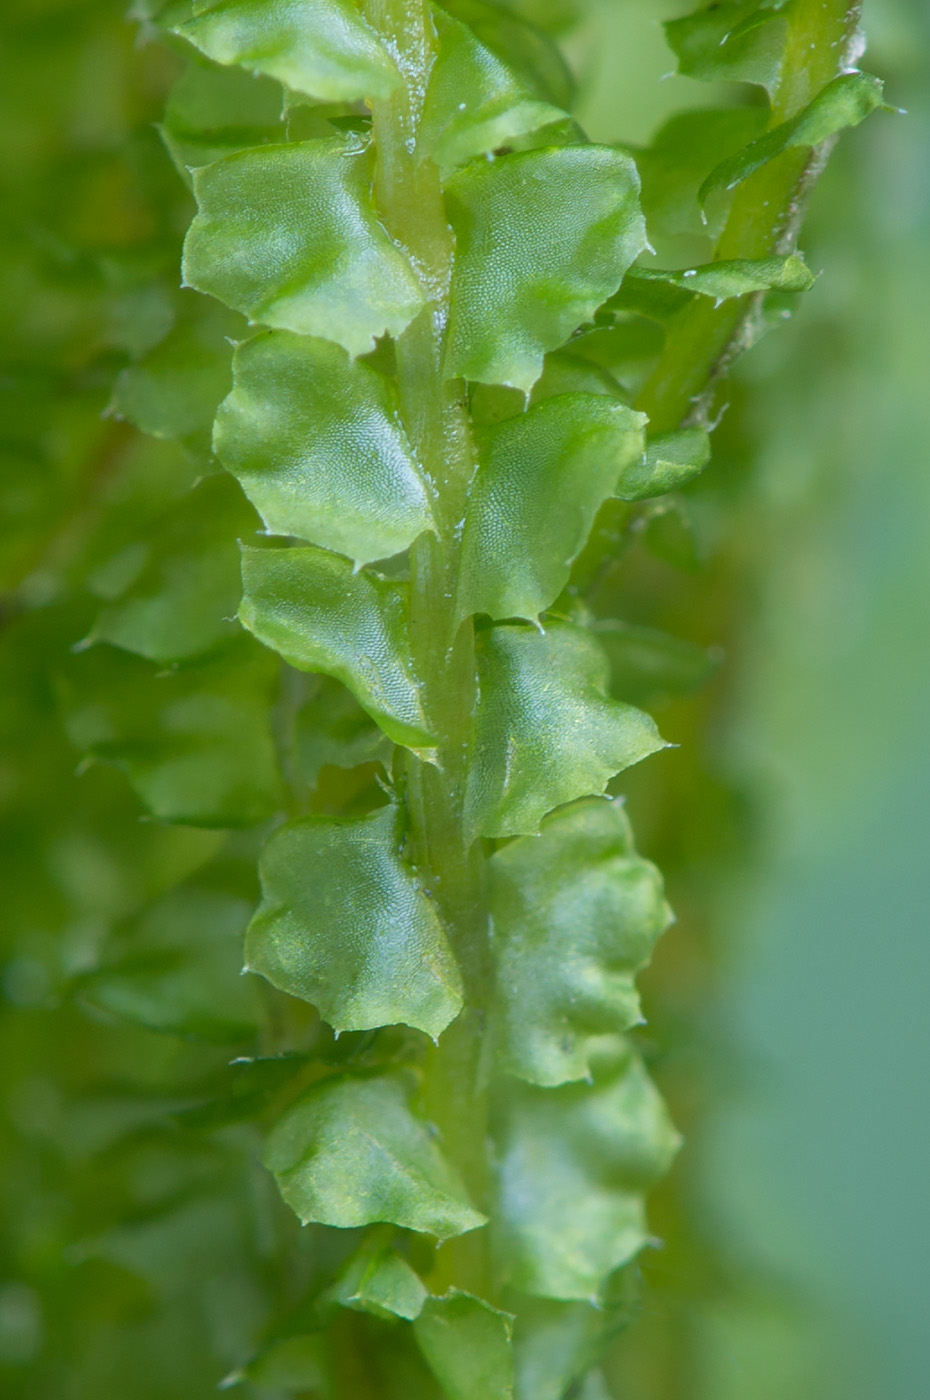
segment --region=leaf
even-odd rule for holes
[[[367,1079],[335,1078],[314,1086],[283,1115],[268,1137],[263,1160],[276,1177],[283,1198],[305,1224],[311,1221],[347,1229],[384,1221],[444,1240],[484,1225],[486,1218],[472,1207],[459,1180],[436,1144],[434,1132],[410,1110],[406,1080],[397,1072]]]
[[[139,361],[125,369],[117,377],[109,412],[138,426],[143,432],[158,438],[188,438],[197,433],[208,433],[221,400],[228,393],[231,381],[229,336],[241,328],[241,320],[221,307],[202,298],[184,296],[182,315],[165,339]]]
[[[579,797],[603,792],[610,777],[665,746],[652,720],[641,712],[607,698],[608,663],[596,640],[584,630],[569,623],[552,622],[543,634],[524,626],[498,626],[479,634],[478,669],[480,689],[466,807],[466,827],[472,836],[534,835],[544,814]]]
[[[716,236],[722,225],[726,210],[707,215],[704,223],[698,197],[698,190],[709,171],[722,159],[738,151],[765,129],[767,112],[762,106],[715,109],[701,109],[675,114],[660,128],[650,147],[633,152],[642,181],[642,205],[651,237],[676,237],[681,235]]]
[[[485,383],[509,385],[528,393],[542,373],[544,353],[558,347],[617,290],[626,271],[645,246],[645,231],[637,200],[639,184],[633,161],[616,150],[590,145],[530,151],[472,165],[455,175],[447,184],[447,209],[457,237],[457,258],[453,277],[446,373]]]
[[[317,691],[300,708],[296,716],[294,739],[296,764],[302,781],[311,789],[316,787],[322,767],[330,765],[348,769],[367,763],[379,762],[387,769],[392,747],[389,740],[362,709],[349,691],[342,684],[327,677],[320,677]]]
[[[240,633],[234,616],[241,591],[235,539],[254,530],[257,520],[236,483],[222,473],[204,478],[153,527],[144,567],[118,600],[101,610],[84,645],[106,642],[162,663],[185,661],[212,650]]]
[[[278,80],[289,88],[325,103],[387,97],[402,81],[390,54],[352,0],[218,0],[194,0],[194,17],[175,30],[219,64],[238,64]]]
[[[666,39],[678,59],[678,72],[689,77],[709,81],[741,81],[762,86],[771,94],[775,89],[781,73],[788,33],[788,21],[784,12],[784,0],[713,0],[710,4],[694,13],[663,23]]]
[[[651,498],[679,489],[702,472],[710,460],[711,451],[709,435],[703,430],[695,428],[685,428],[648,439],[644,456],[621,476],[615,494],[620,500],[633,501]]]
[[[561,52],[540,26],[539,11],[540,2],[549,6],[551,0],[531,0],[532,13],[506,13],[517,8],[511,4],[486,3],[482,0],[444,0],[443,8],[470,29],[482,45],[498,57],[504,65],[518,76],[534,96],[562,110],[568,110],[572,104],[575,86],[571,73]]]
[[[252,322],[333,340],[355,357],[373,349],[376,337],[386,333],[400,335],[421,308],[424,297],[410,264],[379,223],[371,198],[371,156],[347,140],[332,138],[246,150],[194,172],[194,189],[199,209],[185,239],[183,282],[246,314]]]
[[[165,674],[141,658],[106,647],[96,648],[75,659],[64,682],[68,736],[88,756],[121,768],[151,814],[162,821],[218,828],[248,826],[267,820],[280,805],[281,796],[275,749],[269,726],[269,710],[277,684],[278,666],[253,645],[240,646],[203,665]]]
[[[265,333],[248,340],[237,349],[233,363],[234,387],[219,409],[214,434],[215,451],[225,466],[236,475],[271,533],[296,536],[351,557],[356,563],[368,563],[402,552],[421,533],[434,527],[426,486],[401,423],[391,382],[360,361],[352,361],[339,346],[322,340],[285,333]]]
[[[629,825],[620,803],[595,799],[558,812],[543,821],[539,837],[524,837],[500,849],[490,861],[491,903],[497,967],[493,1059],[495,1067],[535,1084],[552,1086],[590,1077],[599,1061],[614,1060],[623,1052],[622,1035],[642,1020],[634,976],[648,963],[654,944],[671,920],[658,870],[636,854]]]
[[[517,1400],[565,1400],[566,1395],[575,1395],[572,1387],[586,1371],[611,1320],[607,1310],[586,1303],[524,1298],[521,1302],[514,1340]]]
[[[688,694],[698,689],[708,681],[719,663],[719,655],[713,651],[647,627],[610,619],[596,623],[593,629],[610,662],[611,672],[611,692],[629,703],[646,704],[660,698]]]
[[[558,597],[569,578],[571,563],[585,544],[599,506],[614,490],[623,473],[643,457],[645,416],[604,395],[569,393],[548,399],[521,415],[505,420],[490,431],[480,446],[480,464],[472,485],[464,529],[457,607],[460,618],[480,611],[495,619],[516,617],[533,620]]]
[[[642,1193],[667,1171],[680,1142],[662,1101],[638,1058],[634,1056],[619,1074],[597,1084],[544,1089],[514,1082],[501,1113],[497,1138],[500,1156],[494,1247],[502,1277],[514,1287],[541,1297],[595,1300],[610,1274],[635,1256],[649,1240]]]
[[[401,1023],[420,1029],[436,1039],[462,1008],[461,977],[435,907],[401,859],[402,836],[397,808],[387,807],[351,822],[311,816],[278,827],[266,844],[259,864],[264,899],[246,933],[246,966],[282,990],[311,1003],[338,1033]]]
[[[77,983],[82,1000],[114,1016],[160,1032],[225,1044],[236,1043],[254,1035],[262,1017],[256,989],[240,977],[240,940],[248,915],[248,903],[212,890],[183,887],[149,908],[132,928],[113,943],[99,968],[81,977]]]
[[[801,256],[793,254],[766,258],[721,260],[679,272],[673,272],[637,267],[630,270],[627,280],[663,282],[682,290],[712,298],[717,302],[754,293],[771,290],[802,292],[813,286],[815,279]]]
[[[465,25],[436,8],[432,17],[440,40],[439,52],[431,72],[419,133],[418,148],[422,156],[431,156],[445,173],[473,158],[506,145],[510,140],[564,118],[564,111],[538,99],[494,53],[479,42],[474,33]]]
[[[882,101],[883,83],[864,72],[843,73],[828,83],[806,108],[793,118],[777,126],[713,169],[700,188],[699,197],[702,204],[717,190],[731,190],[770,161],[789,149],[813,147],[846,128],[856,126],[877,109],[894,110]]]
[[[262,643],[274,649],[299,670],[320,672],[342,681],[393,742],[415,747],[429,744],[430,737],[410,654],[407,630],[407,584],[387,581],[369,572],[355,572],[347,560],[315,548],[274,549],[245,547],[242,551],[243,597],[239,614],[242,622]]]
[[[260,145],[285,142],[287,134],[283,119],[283,94],[277,83],[238,70],[217,66],[194,55],[170,91],[163,122],[159,128],[161,137],[182,179],[190,186],[192,168],[204,166],[234,152]]]
[[[406,1260],[394,1250],[387,1249],[380,1240],[370,1240],[362,1245],[333,1289],[333,1298],[343,1306],[380,1317],[398,1317],[411,1321],[419,1317],[429,1292]]]
[[[299,1392],[311,1395],[314,1399],[332,1396],[332,1370],[326,1338],[320,1332],[291,1336],[272,1342],[241,1372],[235,1372],[221,1383],[222,1388],[248,1381],[267,1392]]]
[[[511,1341],[513,1318],[474,1296],[458,1289],[451,1289],[445,1296],[428,1298],[414,1325],[415,1336],[422,1352],[449,1400],[514,1400],[514,1365]]]

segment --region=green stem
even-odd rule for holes
[[[480,1056],[489,986],[489,951],[482,850],[465,841],[463,819],[475,685],[474,631],[471,621],[458,626],[454,606],[462,521],[475,461],[463,384],[444,380],[442,366],[454,249],[436,165],[418,157],[417,140],[421,107],[435,53],[435,36],[426,0],[369,0],[368,17],[388,42],[406,82],[402,90],[373,106],[376,159],[375,195],[389,233],[409,252],[429,299],[424,310],[397,342],[396,357],[401,409],[410,438],[431,488],[438,534],[422,536],[411,549],[411,644],[427,710],[437,741],[432,763],[411,755],[405,769],[409,846],[423,883],[438,904],[462,969],[466,1002],[465,1010],[427,1057],[425,1083],[426,1106],[442,1132],[445,1145],[479,1206],[487,1200],[486,1097],[481,1087]],[[489,1295],[483,1231],[441,1250],[439,1270],[450,1283],[453,1265],[458,1283]]]
[[[706,421],[717,381],[750,340],[759,298],[738,299],[717,308],[700,296],[682,313],[669,331],[661,358],[641,393],[637,407],[648,414],[653,432],[666,432],[683,423]],[[758,171],[737,189],[724,230],[715,249],[715,258],[754,258],[793,251],[807,194],[824,166],[830,143],[812,152],[788,151]],[[781,77],[772,100],[770,128],[794,116],[831,80],[849,66],[861,7],[846,0],[797,0],[785,10],[788,32]]]

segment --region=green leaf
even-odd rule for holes
[[[573,1384],[583,1376],[611,1319],[607,1310],[586,1303],[524,1298],[521,1302],[514,1340],[517,1400],[565,1400],[566,1395],[574,1395]]]
[[[490,862],[491,902],[497,960],[497,988],[494,1001],[494,1066],[535,1084],[552,1086],[590,1077],[598,1062],[616,1059],[623,1050],[622,1035],[642,1020],[634,976],[648,963],[654,944],[671,920],[658,870],[636,854],[629,825],[620,803],[594,799],[556,813],[543,822],[540,836],[517,839],[496,853]]]
[[[421,308],[424,296],[407,258],[390,239],[378,219],[371,198],[371,155],[350,142],[338,137],[242,151],[195,172],[194,189],[199,209],[185,240],[183,271],[185,284],[208,293],[248,316],[251,322],[335,341],[355,357],[374,348],[376,336],[401,333]]]
[[[784,12],[784,0],[713,0],[710,4],[694,13],[663,23],[666,39],[678,59],[678,72],[684,75],[705,81],[741,81],[763,86],[771,95],[780,76],[788,33],[788,22]]]
[[[321,769],[329,765],[347,769],[368,763],[380,762],[386,769],[390,761],[391,743],[360,706],[344,685],[328,677],[318,677],[318,690],[300,707],[295,720],[294,744],[296,765],[302,781],[311,789],[316,787]]]
[[[495,619],[517,617],[533,620],[559,596],[568,579],[572,562],[584,545],[599,507],[614,490],[625,471],[637,463],[643,454],[645,416],[604,395],[572,393],[550,398],[521,415],[504,420],[489,432],[480,447],[480,464],[471,489],[464,530],[457,606],[460,618],[482,611]]]
[[[332,1370],[326,1338],[320,1332],[287,1337],[271,1343],[242,1371],[235,1372],[221,1383],[223,1388],[246,1381],[268,1393],[295,1392],[326,1400],[332,1396]]]
[[[562,53],[540,26],[539,9],[540,3],[549,8],[552,0],[530,0],[532,12],[524,5],[520,14],[506,12],[518,8],[511,4],[487,3],[483,0],[443,0],[443,8],[468,27],[484,47],[497,56],[505,66],[519,77],[534,96],[562,110],[570,109],[574,94],[574,81]]]
[[[271,1131],[262,1160],[276,1177],[282,1196],[304,1223],[313,1221],[346,1229],[385,1221],[444,1240],[484,1225],[487,1219],[472,1207],[458,1178],[438,1148],[433,1130],[410,1110],[407,1082],[399,1072],[366,1079],[342,1077],[314,1086],[286,1112]]]
[[[479,700],[466,806],[466,824],[470,834],[492,837],[536,834],[541,818],[553,808],[582,796],[602,793],[613,775],[666,746],[648,715],[607,697],[608,663],[596,640],[580,627],[555,621],[542,633],[525,626],[498,626],[478,635]]]
[[[432,15],[440,40],[439,53],[431,72],[419,135],[419,152],[433,158],[445,173],[477,156],[505,145],[511,140],[564,118],[562,110],[538,99],[492,51],[486,48],[467,26],[436,8]]]
[[[145,566],[119,599],[100,612],[84,645],[106,642],[162,663],[185,661],[211,650],[240,633],[235,615],[241,591],[235,541],[237,536],[254,532],[257,521],[237,484],[223,473],[204,478],[152,529]]]
[[[171,89],[159,133],[185,184],[191,184],[191,170],[211,163],[227,155],[255,146],[285,142],[287,134],[283,119],[283,94],[278,84],[268,79],[260,79],[239,70],[220,67],[195,56]]]
[[[434,528],[426,486],[401,424],[391,383],[364,363],[351,360],[339,346],[322,340],[285,333],[265,333],[250,339],[237,349],[233,364],[234,388],[218,411],[213,446],[223,464],[236,475],[271,533],[296,536],[351,557],[356,563],[368,563],[402,552],[422,531]]]
[[[429,1298],[413,1326],[416,1338],[422,1352],[449,1400],[514,1400],[514,1365],[511,1341],[513,1318],[474,1296],[458,1289],[451,1289],[445,1296]]]
[[[353,1258],[333,1289],[332,1297],[343,1306],[380,1317],[398,1317],[411,1321],[418,1317],[429,1294],[418,1276],[403,1257],[394,1250],[386,1249],[382,1240],[367,1240]]]
[[[697,192],[710,170],[724,158],[736,153],[765,129],[767,110],[761,106],[718,109],[701,109],[675,114],[661,127],[649,148],[634,151],[642,182],[642,205],[652,238],[717,235],[725,215],[725,209],[703,220]]]
[[[634,1056],[618,1074],[596,1084],[544,1089],[514,1082],[500,1116],[497,1140],[500,1154],[494,1247],[501,1274],[512,1286],[542,1297],[595,1300],[610,1274],[635,1256],[649,1240],[642,1193],[667,1171],[680,1142],[661,1099],[638,1058]]]
[[[436,1039],[462,1007],[461,977],[436,910],[401,857],[402,835],[397,808],[387,806],[363,818],[347,821],[311,816],[278,827],[265,846],[259,866],[264,899],[246,934],[246,966],[286,992],[316,1005],[322,1017],[339,1033],[401,1023],[418,1028]]]
[[[528,393],[542,373],[544,353],[558,347],[617,290],[626,271],[645,246],[645,230],[637,199],[639,184],[633,161],[616,150],[590,145],[531,151],[471,165],[448,181],[447,203],[457,242],[446,365],[446,373],[486,383],[511,385]]]
[[[114,1016],[157,1031],[224,1044],[236,1043],[254,1035],[262,1017],[257,989],[240,976],[240,949],[242,932],[248,917],[248,903],[212,890],[183,887],[149,908],[129,931],[113,941],[98,969],[81,977],[77,984],[82,1000]]]
[[[801,256],[793,254],[766,258],[721,260],[679,272],[665,271],[638,266],[630,270],[627,280],[663,282],[684,291],[712,298],[717,302],[754,293],[772,290],[799,292],[809,290],[816,280]]]
[[[393,742],[415,747],[430,744],[430,737],[410,654],[407,630],[407,584],[385,580],[370,572],[355,572],[347,560],[315,548],[270,549],[245,547],[242,551],[243,596],[239,615],[243,624],[263,643],[279,652],[292,666],[305,671],[320,672],[342,681]]]
[[[635,501],[658,496],[680,488],[702,472],[710,460],[711,450],[709,434],[702,429],[687,428],[659,435],[648,440],[645,453],[638,462],[625,472],[618,483],[615,494],[622,501]]]
[[[612,619],[595,623],[594,630],[609,660],[611,669],[611,693],[632,704],[645,704],[661,698],[689,694],[707,682],[719,663],[719,655],[715,652],[657,630]]]
[[[93,759],[113,764],[124,772],[150,813],[161,821],[220,828],[254,825],[271,817],[282,800],[275,751],[269,725],[269,711],[277,684],[278,665],[251,644],[239,646],[204,665],[166,673],[143,659],[106,647],[95,648],[75,659],[64,682],[68,734],[74,744]]]
[[[184,296],[182,315],[164,340],[136,363],[123,370],[117,378],[109,412],[129,421],[154,438],[181,439],[208,433],[221,400],[228,393],[231,382],[229,337],[242,329],[241,320],[223,308],[200,297]]]
[[[789,149],[813,147],[846,128],[857,126],[876,109],[894,110],[882,101],[883,83],[865,72],[844,73],[828,83],[806,108],[795,117],[774,128],[733,156],[717,165],[700,187],[699,198],[703,204],[716,190],[731,190],[770,161]]]
[[[325,103],[387,97],[402,81],[390,54],[352,0],[217,0],[194,0],[194,18],[175,30],[220,64],[238,64],[276,79],[288,87]]]

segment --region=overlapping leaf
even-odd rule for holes
[[[282,1195],[302,1221],[351,1228],[378,1222],[388,1222],[444,1240],[482,1226],[486,1220],[470,1203],[458,1177],[439,1149],[433,1131],[410,1109],[408,1084],[400,1074],[392,1073],[370,1078],[332,1078],[310,1089],[281,1117],[268,1138],[263,1160],[276,1177]]]
[[[338,1032],[405,1023],[437,1037],[462,1008],[461,978],[435,907],[419,887],[400,855],[401,837],[397,809],[390,807],[349,822],[310,816],[277,828],[265,848],[259,865],[264,898],[246,937],[246,965],[281,989],[316,1005],[324,1019]]]
[[[352,0],[194,0],[194,16],[176,30],[217,63],[239,65],[274,78],[293,90],[325,102],[333,102],[386,97],[402,80],[386,47]]]
[[[386,1318],[402,1318],[410,1322],[418,1317],[428,1296],[428,1290],[403,1256],[386,1246],[375,1230],[352,1258],[332,1290],[332,1297],[344,1307]]]
[[[446,368],[448,374],[492,384],[507,384],[528,393],[542,372],[545,353],[558,347],[620,286],[621,278],[645,245],[645,230],[638,203],[638,180],[632,160],[615,150],[592,145],[530,151],[472,165],[457,174],[447,185],[447,204],[457,238]]]
[[[426,486],[401,424],[391,383],[364,363],[352,360],[333,342],[281,332],[261,334],[239,346],[234,359],[234,387],[219,410],[214,437],[215,449],[223,464],[236,475],[271,533],[297,536],[365,563],[397,554],[433,524]]]
[[[586,795],[601,793],[613,775],[664,747],[653,721],[642,712],[611,700],[607,695],[608,663],[596,640],[582,629],[568,623],[551,623],[543,634],[526,626],[499,626],[479,635],[479,696],[465,817],[470,834],[497,837],[535,833],[543,816],[555,807]]]
[[[565,809],[544,821],[539,837],[525,837],[504,847],[491,860],[491,909],[494,922],[497,982],[494,1006],[495,1065],[530,1082],[549,1086],[589,1078],[600,1060],[616,1060],[623,1050],[622,1034],[642,1019],[634,980],[670,919],[658,870],[635,853],[629,826],[620,804],[596,800]]]
[[[518,617],[533,620],[556,599],[569,578],[570,566],[588,537],[597,509],[642,456],[644,417],[607,396],[575,393],[548,398],[527,413],[507,419],[490,431],[481,446],[481,462],[471,490],[464,531],[458,601],[459,616],[482,611],[494,618]]]
[[[246,150],[196,171],[193,183],[199,209],[186,238],[183,267],[185,284],[209,293],[248,316],[252,322],[333,340],[355,356],[371,350],[378,335],[401,333],[423,305],[422,290],[407,258],[387,235],[371,202],[371,154],[340,137]]]
[[[788,30],[784,0],[714,0],[694,13],[664,23],[666,39],[678,59],[678,71],[690,77],[710,81],[741,81],[760,85],[772,93],[781,73]]]
[[[640,461],[625,473],[618,483],[615,493],[620,500],[633,501],[658,496],[680,488],[702,472],[709,462],[711,452],[709,435],[701,429],[685,428],[651,438]]]
[[[499,1184],[495,1228],[495,1247],[502,1275],[514,1286],[534,1295],[565,1299],[595,1299],[611,1272],[630,1260],[648,1241],[643,1199],[645,1190],[667,1171],[679,1143],[659,1094],[636,1057],[617,1073],[591,1085],[572,1085],[551,1089],[514,1084],[501,1111]]]
[[[450,170],[472,158],[506,145],[509,141],[562,118],[566,114],[550,103],[539,100],[511,69],[479,41],[471,29],[437,8],[433,15],[440,42],[439,53],[431,71],[418,142],[420,154],[431,156],[443,170]]]
[[[270,549],[246,548],[242,551],[243,595],[239,615],[244,625],[264,644],[277,650],[291,665],[301,670],[319,672],[341,680],[393,741],[415,747],[429,744],[430,738],[419,683],[414,674],[407,628],[407,585],[383,579],[367,571],[355,572],[347,560],[315,548]]]
[[[514,1400],[514,1364],[511,1343],[513,1317],[470,1294],[455,1288],[445,1295],[428,1299],[413,1326],[418,1344],[449,1400]]]

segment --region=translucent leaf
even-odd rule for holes
[[[364,1243],[334,1287],[332,1296],[343,1306],[382,1317],[399,1317],[411,1321],[418,1317],[429,1294],[418,1276],[404,1258],[394,1250],[387,1249],[381,1240],[369,1240]]]
[[[566,1394],[573,1394],[571,1387],[585,1372],[610,1319],[609,1313],[588,1303],[556,1301],[549,1299],[521,1299],[514,1340],[517,1400],[565,1400]]]
[[[266,143],[281,143],[287,138],[283,117],[283,94],[278,84],[241,71],[211,64],[195,56],[171,89],[160,130],[163,142],[183,179],[190,185],[190,169],[207,165],[229,154]]]
[[[611,619],[596,623],[594,630],[611,663],[611,693],[633,704],[645,704],[660,698],[689,694],[707,682],[720,662],[718,653],[654,629]]]
[[[220,64],[239,64],[255,72],[271,76],[290,88],[326,103],[386,97],[401,82],[397,68],[379,37],[363,17],[353,0],[217,0],[194,0],[194,17],[176,30]]]
[[[645,246],[645,230],[638,204],[638,178],[632,160],[617,151],[593,145],[530,151],[472,165],[455,175],[447,185],[447,204],[457,240],[446,368],[448,374],[488,383],[506,384],[528,392],[542,373],[544,353],[558,347],[618,289],[624,273]]]
[[[264,1163],[275,1175],[283,1197],[304,1223],[314,1221],[346,1229],[385,1221],[444,1240],[467,1232],[487,1222],[471,1205],[456,1174],[440,1152],[433,1129],[410,1110],[406,1080],[398,1073],[368,1078],[334,1078],[313,1087],[287,1111],[271,1131],[264,1152]]]
[[[440,41],[439,54],[431,71],[419,136],[419,153],[432,157],[445,172],[475,157],[496,149],[517,137],[559,120],[565,115],[559,108],[538,100],[519,78],[463,24],[437,9],[433,15]]]
[[[297,536],[366,564],[400,552],[433,523],[425,484],[400,421],[391,383],[363,362],[352,361],[340,347],[327,341],[285,333],[263,333],[238,347],[234,361],[234,388],[218,411],[213,442],[221,462],[236,475],[271,533]]]
[[[137,923],[112,944],[100,968],[80,978],[77,986],[83,1000],[112,1015],[161,1032],[226,1044],[252,1037],[261,1021],[261,1009],[257,989],[240,976],[240,940],[248,915],[248,903],[214,891],[183,887],[149,908]]]
[[[497,852],[491,862],[491,910],[494,923],[497,977],[494,1005],[494,1066],[535,1084],[552,1086],[590,1077],[598,1062],[622,1055],[624,1033],[642,1020],[634,977],[647,963],[655,943],[671,919],[658,870],[636,854],[629,825],[620,803],[595,799],[558,812],[543,822],[540,836],[518,839]]]
[[[497,626],[479,634],[478,671],[480,689],[466,807],[470,833],[496,837],[536,833],[542,817],[553,808],[585,795],[600,794],[615,774],[665,746],[649,716],[607,697],[608,663],[596,640],[581,628],[565,623],[550,623],[544,634],[524,626]]]
[[[517,7],[478,0],[444,0],[443,8],[469,27],[481,43],[501,60],[506,67],[518,75],[534,96],[566,111],[572,104],[575,82],[559,49],[539,26],[538,12],[539,0],[532,0],[532,13],[523,5],[521,14],[509,13]]]
[[[701,186],[698,196],[703,203],[717,190],[731,190],[767,163],[788,149],[813,147],[844,129],[856,126],[876,109],[891,110],[882,100],[883,86],[880,80],[860,72],[844,73],[828,83],[806,108],[795,117],[774,128],[733,156],[717,165]]]
[[[784,0],[714,0],[706,8],[664,24],[666,39],[678,59],[678,71],[686,76],[709,81],[741,81],[762,86],[771,94],[780,76],[788,30],[787,18],[781,12]]]
[[[414,1331],[421,1350],[449,1400],[514,1400],[514,1365],[511,1341],[513,1317],[470,1294],[453,1288],[445,1296],[429,1298],[414,1325]]]
[[[634,153],[642,181],[642,204],[650,234],[653,238],[685,235],[716,236],[725,212],[702,223],[698,191],[709,171],[724,158],[738,151],[765,129],[766,109],[760,106],[723,109],[701,109],[675,114],[661,127],[649,148]]]
[[[231,350],[228,338],[243,328],[241,320],[227,310],[198,296],[185,295],[182,315],[164,340],[136,363],[123,370],[117,378],[109,410],[115,416],[129,421],[153,437],[183,439],[209,432],[218,406],[231,385]]]
[[[801,256],[793,254],[768,258],[722,260],[679,272],[672,272],[640,267],[631,270],[628,280],[660,281],[685,291],[712,298],[719,302],[727,299],[770,290],[801,292],[808,290],[816,280]]]
[[[87,755],[122,769],[151,814],[159,820],[208,827],[250,826],[268,819],[279,806],[281,795],[275,750],[269,726],[269,710],[276,689],[278,666],[253,645],[237,648],[204,665],[166,673],[140,658],[102,646],[75,659],[64,682],[68,733],[73,743]]]
[[[501,1115],[498,1139],[500,1158],[494,1247],[502,1276],[515,1287],[542,1297],[595,1300],[610,1273],[630,1260],[649,1241],[642,1194],[667,1171],[680,1142],[661,1099],[638,1058],[633,1057],[619,1074],[595,1085],[574,1085],[545,1089],[515,1083]]]
[[[119,600],[100,611],[86,643],[107,642],[164,664],[191,659],[238,635],[239,630],[235,615],[241,591],[236,544],[237,536],[254,532],[257,521],[235,481],[221,473],[205,478],[162,518],[151,534],[145,566]]]
[[[434,905],[420,889],[414,875],[401,858],[402,837],[397,810],[389,806],[363,818],[347,821],[312,816],[278,827],[265,846],[259,866],[264,899],[249,928],[246,941],[246,968],[262,975],[283,991],[314,1004],[337,1032],[370,1029],[403,1022],[436,1038],[462,1008],[461,977]]]
[[[481,611],[496,619],[518,617],[533,620],[558,597],[569,577],[570,565],[585,543],[599,506],[614,490],[625,471],[642,459],[645,417],[606,395],[571,393],[549,398],[524,414],[503,421],[490,431],[480,447],[480,464],[472,486],[464,530],[458,604],[460,617]]]
[[[360,706],[345,686],[327,677],[319,677],[317,691],[300,707],[295,720],[294,744],[296,764],[302,781],[310,788],[315,788],[322,767],[331,765],[347,769],[377,761],[387,768],[391,752],[391,743]]]
[[[701,429],[687,428],[659,435],[648,440],[645,453],[619,480],[615,494],[620,500],[633,501],[658,496],[680,488],[702,472],[710,460],[711,451],[709,435]]]
[[[195,172],[194,187],[199,209],[185,240],[184,283],[213,295],[254,322],[336,341],[355,357],[374,348],[375,338],[385,333],[400,334],[418,312],[424,299],[410,263],[381,226],[371,201],[371,155],[339,137],[242,151]]]
[[[410,655],[407,631],[407,585],[381,579],[370,572],[355,572],[347,560],[314,548],[269,549],[247,547],[242,550],[243,597],[239,614],[244,625],[264,644],[273,648],[298,670],[321,672],[342,681],[393,742],[415,746],[431,742]]]

